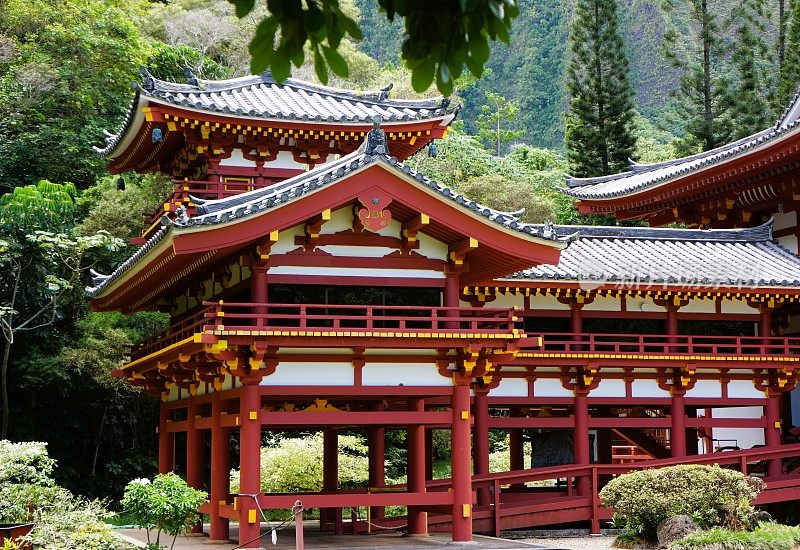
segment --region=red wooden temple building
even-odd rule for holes
[[[800,337],[793,336],[800,299],[800,260],[797,256],[794,178],[800,137],[796,105],[776,127],[723,149],[659,165],[633,165],[629,174],[569,182],[580,209],[646,219],[657,225],[682,220],[695,229],[556,226],[524,223],[517,214],[492,210],[421,174],[404,161],[434,140],[443,138],[457,110],[445,99],[405,101],[390,98],[387,91],[359,93],[290,80],[278,86],[268,74],[224,81],[162,82],[145,72],[123,127],[101,150],[111,171],[159,171],[175,177],[174,191],[140,239],[141,247],[110,275],[97,275],[89,292],[95,310],[160,310],[172,316],[168,332],[138,346],[117,374],[161,398],[159,470],[181,469],[192,486],[209,488],[210,539],[228,539],[230,519],[239,520],[239,543],[259,547],[260,509],[288,509],[299,497],[306,507],[321,508],[321,528],[341,531],[341,509],[369,506],[371,524],[387,527],[404,525],[411,536],[446,529],[455,541],[470,541],[474,532],[498,533],[511,528],[585,522],[595,531],[611,514],[600,507],[596,493],[607,476],[637,468],[686,462],[730,464],[766,477],[769,486],[760,503],[791,501],[800,497],[800,482],[794,474],[800,446],[791,442],[794,413],[790,397],[799,373]],[[320,493],[296,495],[262,493],[259,486],[262,433],[295,430],[324,432],[324,487]],[[337,431],[365,432],[369,445],[369,488],[339,490]],[[407,484],[386,488],[384,451],[386,430],[405,430],[408,444]],[[434,480],[431,469],[431,431],[450,431],[452,477]],[[508,432],[510,472],[489,472],[489,430]],[[385,506],[408,506],[406,518],[385,517]],[[229,472],[239,463],[239,493],[231,494]],[[238,435],[238,451],[232,456],[231,434]],[[558,479],[549,486],[529,482]]]

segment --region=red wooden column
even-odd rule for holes
[[[766,392],[767,396],[765,400],[764,408],[765,425],[764,429],[765,443],[766,447],[775,447],[782,444],[781,429],[780,402],[781,392],[777,391],[772,388],[768,388]],[[767,477],[781,476],[783,472],[781,459],[775,459],[767,461]]]
[[[260,462],[261,428],[259,411],[261,407],[260,388],[258,381],[250,380],[244,380],[240,395],[240,495],[260,495]],[[244,548],[257,548],[262,546],[259,539],[260,531],[260,519],[258,510],[253,496],[239,496],[237,506],[239,513],[239,544]]]
[[[251,269],[251,281],[250,294],[252,303],[261,304],[266,304],[268,301],[268,283],[267,274],[268,266],[261,262],[253,262]],[[260,307],[256,307],[254,313],[259,314],[264,314],[268,312],[268,309],[265,305]],[[262,318],[257,318],[253,324],[259,326],[266,326],[266,320]]]
[[[590,466],[591,454],[589,444],[589,422],[588,399],[588,391],[583,388],[576,387],[574,390],[574,428],[573,443],[574,463],[579,466]],[[589,495],[591,490],[590,483],[590,479],[588,475],[583,475],[577,478],[576,488],[579,495]]]
[[[671,418],[670,433],[670,453],[673,458],[686,457],[686,430],[685,393],[685,388],[675,387],[671,390],[670,420]]]
[[[451,453],[452,487],[454,500],[452,516],[452,541],[457,542],[467,542],[472,541],[472,489],[470,465],[470,386],[463,382],[455,385],[451,400],[452,413],[451,436]]]
[[[230,494],[230,459],[229,430],[221,426],[221,417],[223,412],[223,405],[219,392],[212,393],[211,461],[210,501],[211,505],[210,526],[210,540],[228,540],[230,535],[229,528],[229,519],[221,517],[219,513],[220,506],[228,502]]]
[[[174,433],[168,432],[167,424],[171,417],[172,411],[168,407],[167,402],[161,401],[160,408],[158,434],[159,445],[158,466],[158,472],[164,474],[174,471]]]
[[[433,429],[429,428],[425,430],[425,462],[426,480],[433,480]]]
[[[489,421],[488,390],[474,389],[473,408],[474,423],[473,428],[473,450],[474,472],[476,475],[489,474]],[[477,502],[478,506],[488,506],[490,502],[490,494],[487,486],[477,490]]]
[[[443,291],[443,306],[447,308],[458,308],[460,305],[460,291],[459,272],[446,272],[445,285]],[[459,328],[458,322],[451,321],[446,323],[444,328],[451,329],[455,329]],[[456,311],[449,311],[444,314],[448,317],[455,317],[458,315]]]
[[[513,428],[509,430],[509,438],[510,470],[519,470],[524,469],[524,431],[520,428]],[[525,487],[521,482],[520,484],[512,484],[510,488],[513,491],[523,491]],[[513,408],[510,412],[511,417],[519,416],[518,411]]]
[[[323,432],[323,493],[333,493],[337,492],[339,486],[338,471],[338,428],[326,428]],[[322,529],[324,523],[333,523],[335,533],[340,534],[341,529],[340,520],[340,509],[331,509],[320,509],[320,526]]]
[[[368,431],[368,443],[369,483],[369,488],[381,488],[385,486],[385,428],[370,428]],[[370,512],[371,519],[383,519],[385,516],[385,507],[371,507]]]
[[[426,489],[425,462],[425,427],[421,425],[408,425],[407,430],[407,487],[409,492],[424,493]],[[428,535],[427,513],[414,506],[408,506],[408,534],[414,536]],[[419,414],[424,414],[424,399],[408,399],[408,409]]]
[[[189,486],[198,490],[203,490],[203,444],[202,431],[196,428],[196,421],[200,414],[195,395],[188,398],[187,417],[186,458],[186,481]],[[201,521],[192,526],[192,533],[201,533],[203,527]]]

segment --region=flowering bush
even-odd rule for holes
[[[640,471],[623,475],[609,482],[601,491],[599,495],[603,504],[614,509],[624,519],[627,529],[648,540],[654,540],[658,524],[671,517],[681,514],[690,516],[701,528],[720,526],[739,529],[747,520],[753,511],[751,504],[763,487],[761,480],[746,476],[738,472],[714,466],[692,465],[681,465]]]
[[[134,479],[126,487],[121,506],[134,520],[138,526],[147,529],[148,548],[161,549],[160,538],[162,532],[173,536],[171,549],[178,535],[189,529],[198,518],[198,509],[207,499],[207,493],[190,488],[183,479],[173,473],[157,475],[152,482],[147,479]],[[155,529],[155,540],[151,541],[151,533]]]

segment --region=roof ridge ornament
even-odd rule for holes
[[[382,118],[380,115],[376,115],[372,118],[373,124],[373,128],[367,135],[365,146],[365,153],[369,155],[388,155],[388,145],[385,132],[381,128]]]
[[[391,82],[389,84],[382,88],[380,88],[380,93],[378,99],[378,101],[383,101],[387,100],[389,96],[389,92],[393,89],[395,83]]]
[[[198,88],[202,88],[201,82],[189,67],[185,66],[183,69],[183,73],[186,78],[186,81],[188,85],[194,86]]]
[[[153,91],[155,88],[155,79],[146,67],[142,65],[139,67],[139,71],[142,76],[142,81],[141,86],[144,90],[149,91]]]

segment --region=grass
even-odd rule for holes
[[[792,550],[800,541],[800,527],[795,527],[770,522],[760,524],[754,531],[735,531],[719,528],[693,533],[671,544],[670,549],[675,550]]]

